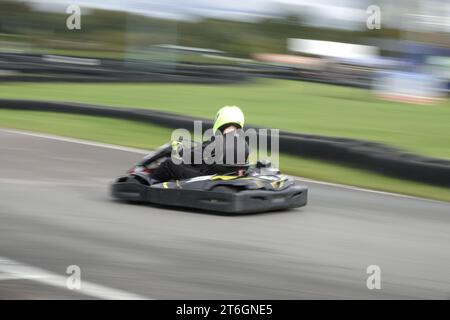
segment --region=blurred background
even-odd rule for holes
[[[450,84],[450,3],[445,0],[315,0],[252,0],[248,1],[170,0],[110,0],[47,1],[39,0],[0,0],[0,98],[84,103],[120,107],[145,108],[210,119],[222,105],[239,105],[246,114],[248,123],[297,133],[381,143],[404,152],[435,159],[446,165],[450,157],[450,106],[448,99]],[[9,110],[0,111],[0,126],[45,132],[137,147],[151,148],[168,140],[170,129],[125,122],[56,113]],[[280,167],[287,172],[311,178],[449,200],[449,188],[405,182],[401,179],[386,177],[334,161],[332,157],[301,158],[284,155]]]
[[[46,55],[33,62],[35,66],[40,63],[49,69],[36,70],[20,64],[8,68],[2,65],[2,80],[14,79],[6,76],[57,76],[58,70],[52,70],[52,64],[70,62],[52,55],[108,59],[115,71],[125,66],[127,61],[140,62],[150,68],[175,68],[184,64],[195,65],[216,65],[237,67],[240,74],[249,73],[260,76],[327,82],[355,86],[370,87],[377,71],[389,71],[382,76],[398,82],[398,94],[414,94],[401,91],[401,83],[411,81],[422,83],[422,75],[431,75],[434,84],[420,94],[442,97],[443,93],[432,93],[433,89],[445,92],[448,88],[450,4],[443,0],[392,1],[350,0],[320,0],[312,4],[308,1],[290,0],[216,1],[199,0],[189,1],[178,0],[168,1],[139,0],[105,2],[93,0],[68,1],[20,0],[3,0],[0,5],[0,40],[2,54],[31,55]],[[75,60],[79,63],[102,65],[100,61]],[[73,13],[79,14],[78,25],[73,24],[75,20]],[[75,76],[66,74],[60,80]]]

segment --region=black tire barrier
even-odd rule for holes
[[[45,60],[44,56],[36,55],[10,54],[0,53],[0,70],[9,72],[5,75],[0,74],[0,81],[41,81],[50,82],[54,81],[75,82],[136,82],[191,83],[225,84],[246,81],[247,77],[244,73],[226,67],[154,63],[149,63],[138,61],[126,61],[110,59],[89,59],[98,61],[97,65],[88,64],[88,65],[50,61]]]
[[[378,143],[354,139],[330,137],[280,131],[279,150],[283,153],[317,159],[371,171],[389,176],[441,186],[450,187],[450,161],[446,160],[416,155]],[[170,128],[185,128],[192,131],[194,120],[202,120],[204,131],[212,126],[212,121],[203,119],[159,111],[144,109],[99,106],[85,104],[43,101],[21,100],[0,99],[0,109],[59,112],[86,115],[106,117],[150,123]],[[249,126],[248,128],[262,129],[261,127]]]
[[[12,81],[29,82],[116,82],[123,82],[140,83],[144,82],[177,83],[197,83],[222,84],[242,82],[254,77],[304,81],[364,88],[370,87],[370,79],[362,79],[354,78],[346,79],[342,77],[328,77],[321,74],[290,67],[266,66],[251,64],[244,64],[235,67],[220,65],[181,63],[152,63],[135,60],[101,59],[90,59],[76,58],[80,64],[44,60],[45,56],[34,54],[0,53],[0,70],[9,71],[9,75],[0,75],[0,82]],[[82,60],[98,62],[98,65],[82,64]],[[62,59],[70,57],[54,56]]]

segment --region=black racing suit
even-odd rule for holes
[[[188,149],[183,149],[179,154],[185,159],[190,159],[190,161],[185,161],[181,164],[177,164],[170,158],[161,163],[159,167],[155,169],[151,175],[152,178],[161,181],[165,181],[186,179],[204,175],[221,174],[226,174],[236,172],[240,167],[248,163],[249,148],[247,144],[242,130],[237,130],[223,135],[219,134],[204,142],[200,145],[196,147]],[[194,159],[199,159],[201,163],[195,163]]]

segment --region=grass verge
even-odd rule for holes
[[[341,137],[347,137],[380,142],[419,154],[440,158],[450,159],[450,102],[432,106],[412,105],[375,100],[368,90],[297,81],[262,79],[245,84],[216,85],[196,84],[110,84],[24,83],[8,83],[0,84],[0,98],[9,98],[82,102],[107,105],[155,109],[212,119],[220,106],[227,105],[238,105],[245,111],[247,123],[292,131]]]

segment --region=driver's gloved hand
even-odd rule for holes
[[[173,140],[171,143],[172,150],[171,155],[172,159],[175,159],[180,161],[181,164],[183,160],[182,156],[183,154],[183,145],[181,141],[179,141]]]

